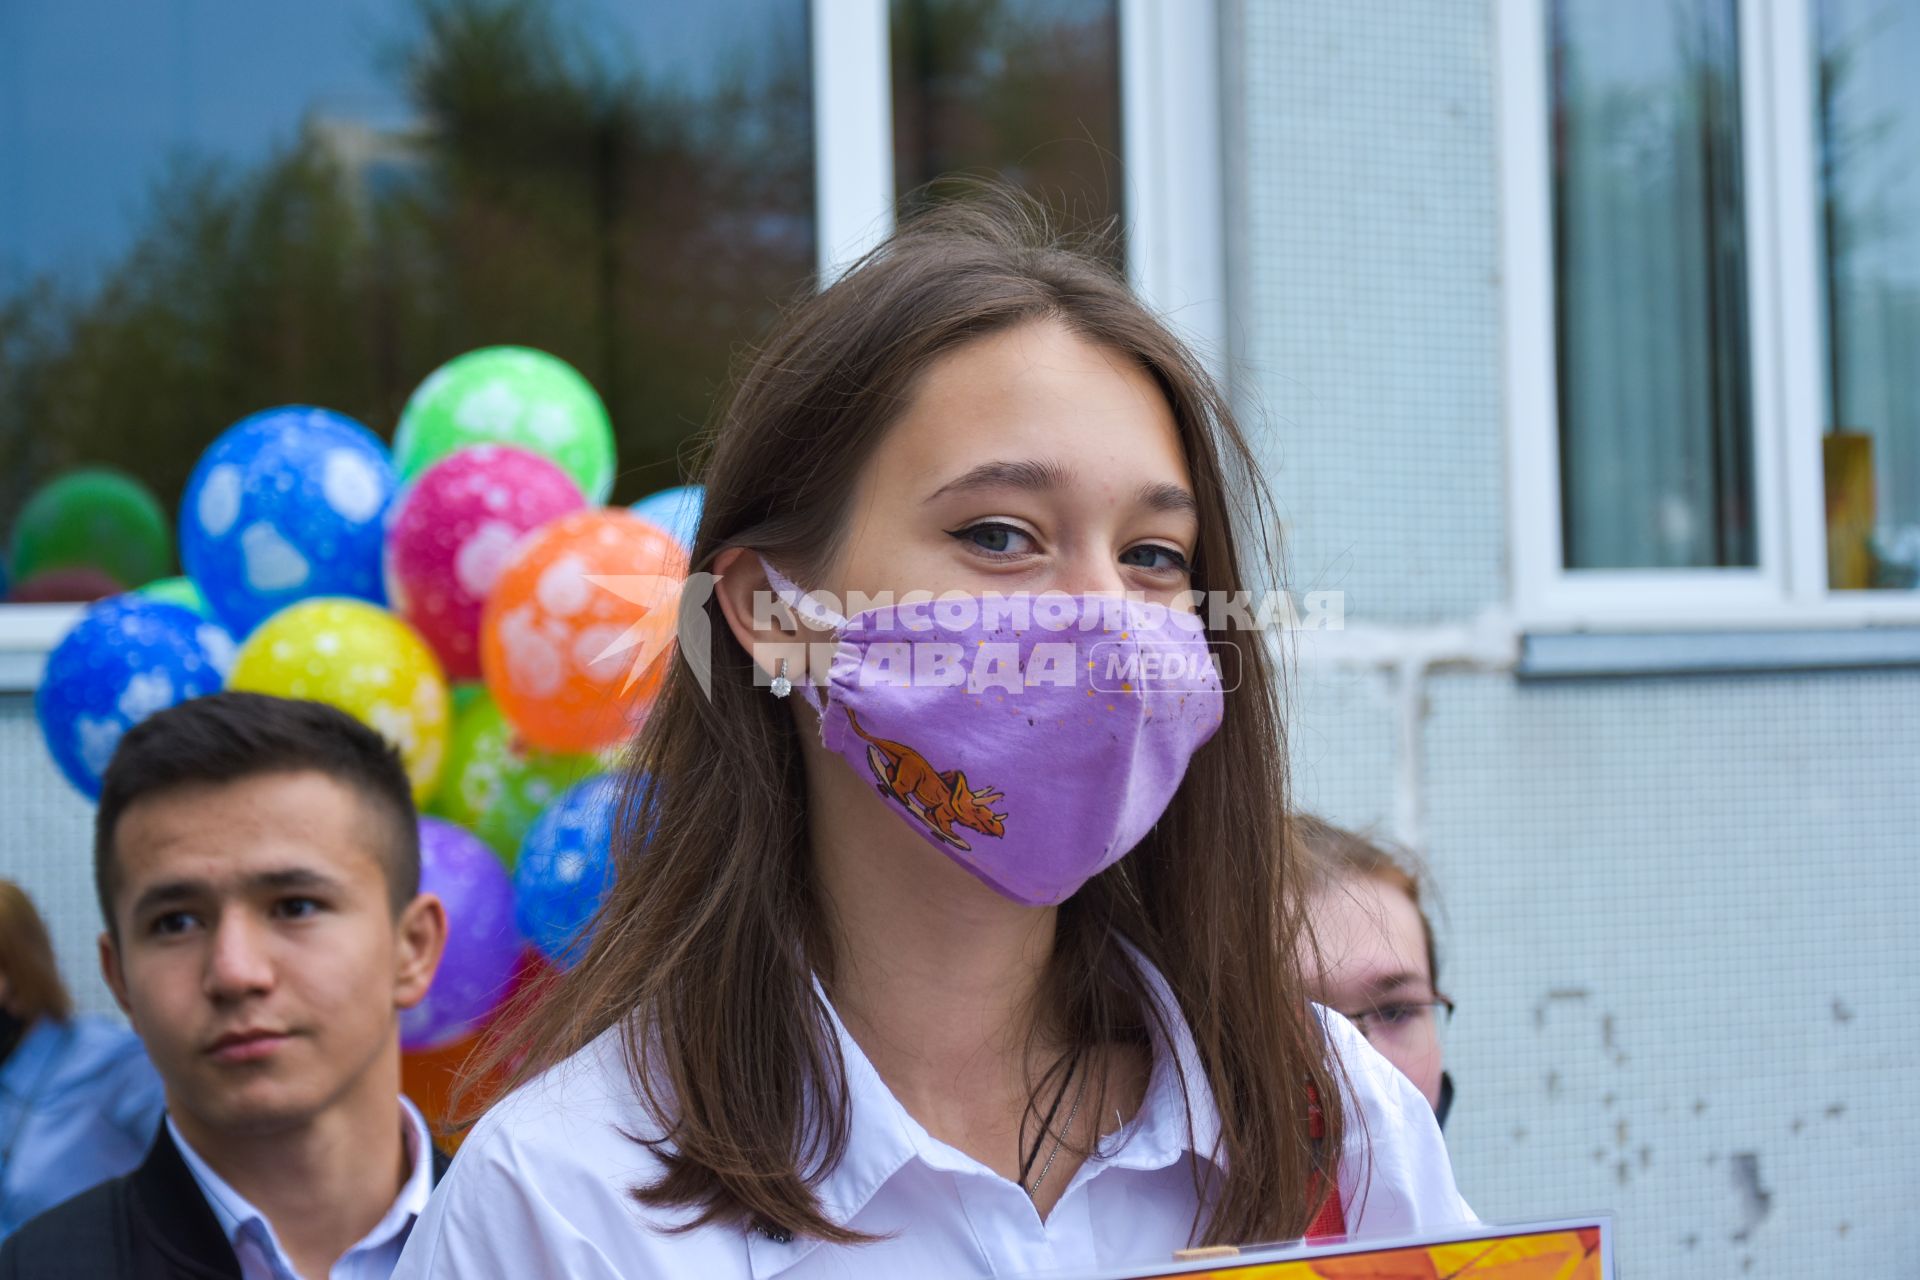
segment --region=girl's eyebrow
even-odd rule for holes
[[[930,502],[947,495],[1001,487],[1029,491],[1044,491],[1065,487],[1072,482],[1073,472],[1054,460],[996,460],[977,465],[930,493],[924,501]],[[1198,504],[1191,492],[1182,486],[1171,482],[1149,482],[1141,485],[1136,501],[1148,510],[1198,516]]]
[[[1153,511],[1192,515],[1198,517],[1198,504],[1191,492],[1179,485],[1168,482],[1144,484],[1138,492],[1139,504]]]
[[[1072,472],[1054,460],[996,460],[977,465],[932,492],[925,500],[929,502],[946,495],[991,488],[1008,488],[1032,491],[1042,491],[1064,487],[1072,481]]]

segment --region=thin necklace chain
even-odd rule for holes
[[[1039,1187],[1044,1181],[1062,1148],[1066,1137],[1071,1131],[1079,1107],[1083,1099],[1088,1077],[1083,1073],[1064,1123],[1043,1166],[1027,1189],[1030,1199],[1035,1196]]]

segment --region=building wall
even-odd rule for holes
[[[1432,672],[1374,663],[1434,648],[1443,628],[1499,627],[1508,598],[1491,4],[1506,0],[1234,0],[1228,6],[1236,135],[1246,163],[1234,212],[1238,401],[1257,433],[1288,522],[1293,586],[1344,589],[1349,623],[1368,643],[1305,647],[1295,686],[1292,753],[1297,797],[1339,820],[1414,834],[1438,884],[1445,988],[1461,1005],[1446,1046],[1460,1096],[1448,1132],[1462,1189],[1483,1216],[1498,1221],[1597,1209],[1615,1213],[1626,1276],[1911,1275],[1920,1235],[1920,1111],[1910,1089],[1920,1038],[1910,1012],[1920,953],[1909,905],[1920,899],[1920,789],[1911,780],[1920,742],[1920,672],[1524,682],[1486,656]]]
[[[42,741],[30,694],[0,694],[0,876],[20,883],[36,903],[48,925],[63,974],[80,1008],[96,1012],[113,1011],[112,999],[100,978],[96,942],[101,926],[92,880],[92,807],[59,773]]]
[[[1910,1275],[1919,1227],[1920,1111],[1910,1092],[1917,1039],[1910,1010],[1920,954],[1909,917],[1920,880],[1913,861],[1920,792],[1902,778],[1920,754],[1920,677],[1907,672],[1522,686],[1496,673],[1436,677],[1423,755],[1431,806],[1429,853],[1448,902],[1448,987],[1463,1004],[1450,1043],[1461,1093],[1452,1139],[1464,1187],[1482,1214],[1504,1217],[1586,1206],[1616,1211],[1634,1275]]]
[[[1230,251],[1230,276],[1247,283],[1236,304],[1242,341],[1234,359],[1244,406],[1264,427],[1261,447],[1278,475],[1296,590],[1344,589],[1352,619],[1385,624],[1423,624],[1467,615],[1503,597],[1504,448],[1500,433],[1496,212],[1488,20],[1481,6],[1466,2],[1246,0],[1243,22],[1244,97],[1238,131],[1245,141],[1243,244]]]

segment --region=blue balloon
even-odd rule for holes
[[[97,799],[105,770],[123,733],[152,713],[221,689],[220,647],[231,643],[217,625],[181,606],[124,594],[92,605],[50,654],[36,697],[37,717],[47,746],[65,776],[81,793]]]
[[[180,551],[186,572],[200,587],[215,617],[241,640],[262,620],[291,603],[317,596],[347,596],[385,604],[382,565],[385,514],[396,489],[396,476],[386,447],[368,428],[332,410],[290,405],[253,414],[227,430],[203,453],[187,486],[180,509]]]
[[[662,490],[647,496],[632,504],[630,510],[667,530],[677,541],[690,550],[693,544],[703,509],[704,493],[702,486],[690,485]]]
[[[592,936],[587,927],[615,879],[612,845],[620,792],[619,779],[603,774],[572,786],[537,818],[525,835],[514,870],[515,923],[521,934],[545,956],[562,967],[571,967],[583,954]]]

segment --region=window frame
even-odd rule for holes
[[[37,689],[47,656],[79,618],[86,606],[77,604],[46,604],[0,603],[0,692],[29,692]]]
[[[1522,630],[1788,629],[1920,622],[1920,591],[1833,590],[1828,587],[1822,448],[1825,291],[1822,284],[1812,0],[1737,0],[1745,186],[1757,567],[1672,570],[1568,570],[1563,553],[1555,333],[1547,6],[1552,0],[1496,0],[1494,19],[1505,411],[1508,463],[1510,586],[1515,619]]]

